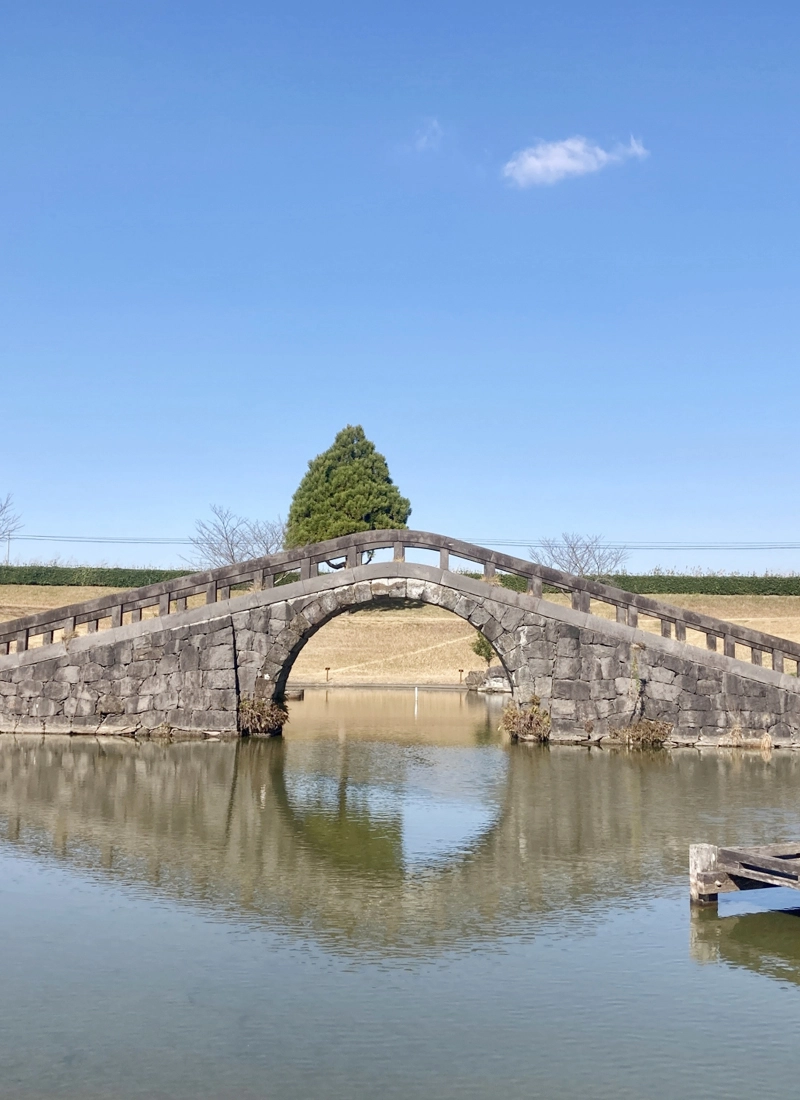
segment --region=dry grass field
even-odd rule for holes
[[[466,623],[447,612],[434,607],[403,610],[365,611],[340,616],[319,631],[308,643],[297,659],[292,675],[292,683],[323,683],[340,684],[459,684],[460,674],[485,665],[470,649],[476,632]],[[747,597],[683,595],[660,598],[667,602],[800,642],[800,597],[756,596]],[[0,586],[0,621],[114,592],[111,588],[27,586]],[[613,608],[593,602],[592,612],[612,619]],[[640,627],[658,633],[659,623],[640,616]],[[567,596],[549,596],[555,603],[568,604]],[[704,637],[690,634],[688,640],[704,645]],[[155,615],[155,608],[145,612],[145,616]],[[198,596],[190,604],[203,602]]]

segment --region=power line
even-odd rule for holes
[[[734,550],[747,551],[800,550],[800,542],[671,542],[612,542],[602,544],[603,548],[618,550]],[[143,536],[107,536],[12,534],[9,541],[20,541],[143,545],[167,545],[184,546],[194,544],[191,538]],[[540,538],[512,539],[469,537],[461,540],[479,545],[529,548],[543,545]],[[562,543],[547,543],[558,548],[564,548]]]
[[[33,541],[79,543],[129,544],[130,545],[192,545],[192,540],[188,538],[105,536],[74,536],[52,535],[11,535],[9,541]]]
[[[709,542],[699,543],[677,542],[626,542],[612,543],[601,543],[603,549],[626,550],[800,550],[800,543],[736,542]],[[463,540],[474,544],[490,546],[539,547],[544,545],[540,539],[483,539],[475,537]],[[564,550],[565,544],[548,542],[548,546]]]

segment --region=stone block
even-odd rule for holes
[[[498,618],[504,630],[511,632],[516,631],[525,618],[525,613],[522,609],[514,607],[507,607]]]
[[[179,689],[170,687],[167,690],[153,695],[153,710],[165,714],[179,705]]]
[[[581,659],[577,657],[569,657],[557,656],[554,663],[553,674],[556,679],[578,679],[581,675]]]
[[[454,610],[456,614],[463,618],[468,620],[470,616],[476,609],[478,605],[477,601],[463,595],[459,597]],[[498,634],[501,628],[497,625]]]
[[[554,699],[580,700],[588,700],[590,696],[589,684],[582,681],[562,680],[554,678],[552,695]]]
[[[655,665],[649,669],[648,680],[650,684],[657,682],[667,684],[672,684],[676,677],[676,673],[670,669]]]
[[[203,673],[201,683],[202,687],[210,689],[230,689],[235,687],[235,674],[233,668],[222,670],[211,670]]]
[[[482,606],[477,606],[469,617],[469,621],[475,628],[480,630],[487,623],[491,617],[488,611]]]
[[[574,720],[576,705],[575,701],[568,699],[552,697],[550,704],[550,712],[552,719],[570,719]]]
[[[679,698],[681,694],[681,689],[673,683],[666,683],[651,679],[647,681],[646,692],[646,697],[650,699],[673,702]]]
[[[132,652],[132,662],[158,661],[164,656],[162,647],[149,644],[144,644],[138,646],[134,645]]]
[[[121,655],[118,651],[119,647],[112,645],[98,645],[92,649],[92,655],[94,663],[103,667],[107,668],[115,664],[121,659]]]
[[[504,633],[499,623],[495,619],[491,618],[484,623],[482,628],[482,632],[489,641],[496,642]]]
[[[596,680],[589,683],[590,694],[590,698],[595,701],[602,700],[610,700],[616,698],[616,692],[615,685],[613,680]]]
[[[123,700],[117,695],[113,694],[105,694],[98,700],[96,708],[97,713],[104,715],[120,715],[124,713],[125,708]]]
[[[231,647],[225,645],[223,646],[215,646],[202,652],[200,659],[200,669],[204,671],[227,669],[232,669],[234,665],[233,653]]]
[[[44,697],[40,697],[32,701],[31,710],[31,715],[38,718],[45,718],[56,714],[58,709],[57,704],[53,701]]]

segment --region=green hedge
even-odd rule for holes
[[[608,583],[631,592],[645,594],[694,594],[717,595],[765,595],[800,596],[800,576],[701,576],[659,575],[621,575],[610,578]]]
[[[800,595],[800,576],[691,576],[652,574],[648,575],[618,575],[607,579],[609,583],[629,592],[645,594],[764,595]],[[131,569],[81,566],[73,567],[30,565],[26,566],[0,566],[0,585],[100,586],[120,588],[135,588],[186,575],[190,570]],[[527,586],[526,578],[510,575],[500,575],[500,581],[508,589],[524,592]],[[276,583],[285,584],[299,578],[297,573],[288,573]],[[469,571],[466,575],[478,579],[482,574]]]
[[[745,596],[750,595],[800,595],[800,576],[698,576],[651,574],[647,575],[618,575],[602,579],[607,583],[631,593],[653,595],[684,594]],[[526,578],[507,574],[499,576],[502,586],[521,593],[527,590]],[[479,579],[483,574],[468,572],[467,576]],[[555,592],[559,590],[545,586],[544,591]]]
[[[84,566],[72,567],[37,565],[23,566],[0,566],[0,585],[96,586],[127,588],[141,587],[188,574],[189,569],[169,570],[93,567]]]
[[[189,574],[191,569],[170,570],[93,567],[84,566],[70,567],[32,565],[28,566],[0,566],[0,585],[95,586],[111,587],[125,589],[142,587]],[[299,579],[299,572],[290,572],[276,579],[276,584],[286,584]],[[245,586],[234,586],[243,590]]]

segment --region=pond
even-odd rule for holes
[[[498,704],[456,692],[320,690],[295,703],[282,741],[135,743],[118,739],[0,738],[0,1088],[3,1099],[256,1098],[560,1098],[785,1097],[794,1094],[800,1012],[800,928],[793,891],[757,891],[721,898],[719,914],[689,915],[687,869],[690,842],[766,844],[800,836],[800,756],[729,751],[655,753],[507,744],[497,734]]]

